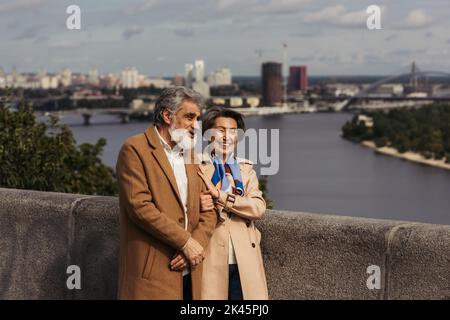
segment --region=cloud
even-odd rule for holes
[[[409,13],[404,22],[403,27],[408,28],[424,28],[430,26],[434,21],[432,17],[428,15],[421,9],[415,9]]]
[[[417,49],[400,49],[394,50],[389,53],[390,55],[399,56],[409,56],[417,54],[421,55],[427,53],[428,49],[429,48],[421,48]]]
[[[61,41],[54,41],[50,42],[49,47],[49,48],[56,49],[70,49],[77,48],[81,46],[81,42],[69,41],[63,40],[59,40]]]
[[[396,34],[392,34],[388,36],[384,39],[386,42],[390,42],[394,40],[398,39],[398,35]]]
[[[129,6],[126,7],[124,11],[126,15],[134,15],[147,12],[149,10],[155,8],[159,3],[160,5],[160,1],[156,0],[147,0],[137,4]]]
[[[270,1],[262,0],[216,0],[213,4],[214,12],[222,14],[230,14],[234,13],[241,14],[286,14],[297,13],[303,8],[305,4],[309,3],[312,0],[268,0]]]
[[[126,28],[123,32],[123,37],[127,40],[131,39],[131,38],[144,32],[144,30],[142,27],[136,26],[131,26],[133,27]]]
[[[13,40],[27,40],[34,39],[40,36],[40,31],[46,26],[42,24],[41,25],[33,26],[26,29],[17,35],[11,38]]]
[[[312,55],[300,56],[296,56],[291,59],[294,62],[307,62],[315,60],[316,55],[310,54]]]
[[[191,37],[194,35],[194,30],[191,28],[178,28],[174,30],[175,35],[176,35],[182,38]]]
[[[259,4],[253,7],[254,12],[262,13],[285,14],[295,13],[299,10],[303,8],[305,4],[307,4],[311,0],[272,0],[265,4]]]
[[[365,26],[367,21],[368,15],[365,10],[352,11],[348,11],[343,5],[334,5],[309,14],[304,17],[304,23],[312,23],[327,24],[342,27],[358,27]],[[381,10],[382,15],[386,9],[382,6]]]
[[[40,6],[47,0],[16,0],[14,1],[8,1],[10,2],[0,4],[0,13],[8,13],[32,9]]]

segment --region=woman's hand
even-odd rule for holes
[[[210,193],[209,192],[207,193],[202,193],[200,196],[200,208],[201,212],[210,211],[214,209],[215,208],[213,199]]]
[[[201,177],[205,184],[207,188],[208,192],[214,200],[218,199],[220,195],[220,193],[218,189],[214,185],[211,181],[211,180],[206,177],[201,171],[198,171],[198,175]]]

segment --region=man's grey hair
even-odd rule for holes
[[[163,90],[156,101],[154,111],[154,124],[158,126],[159,125],[164,124],[163,115],[163,111],[169,110],[173,114],[179,109],[184,101],[189,101],[195,103],[201,110],[204,106],[204,99],[201,94],[189,88],[181,86],[177,86],[175,87],[167,88]]]

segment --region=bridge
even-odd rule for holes
[[[270,299],[450,299],[450,226],[400,221],[369,219],[307,213],[268,210],[263,219],[256,223],[262,234],[262,249],[267,278]],[[119,214],[118,199],[114,197],[80,195],[0,188],[0,299],[116,299],[119,234]],[[72,265],[79,266],[81,271],[81,290],[69,290],[66,285],[68,277],[67,268]]]
[[[403,72],[380,80],[370,85],[363,90],[359,91],[356,95],[336,104],[334,108],[337,111],[347,110],[349,109],[358,102],[365,101],[374,101],[376,100],[404,102],[422,102],[426,103],[435,102],[450,102],[450,94],[442,95],[441,96],[435,95],[425,96],[427,97],[414,96],[414,93],[417,93],[420,88],[420,83],[422,79],[426,84],[431,77],[438,78],[443,78],[450,81],[450,73],[437,71],[421,71],[416,65],[414,61],[411,66],[411,70],[408,72]],[[377,90],[379,88],[384,84],[395,82],[405,82],[409,84],[413,94],[408,96],[383,96],[374,94]]]
[[[147,109],[141,109],[119,108],[96,108],[92,109],[80,108],[79,109],[69,110],[65,110],[45,112],[34,112],[38,115],[43,115],[54,114],[58,116],[73,115],[81,115],[83,118],[83,124],[87,126],[91,124],[91,119],[94,115],[101,114],[117,115],[121,119],[121,123],[128,123],[130,120],[130,116],[135,115],[142,115],[146,116],[153,113],[153,110]]]

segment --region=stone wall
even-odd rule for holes
[[[271,299],[450,299],[450,226],[303,213],[268,210],[264,218],[256,224],[263,234],[262,245],[270,295]],[[114,299],[116,295],[118,240],[118,199],[114,197],[92,196],[7,189],[0,189],[0,299]],[[68,290],[66,286],[66,268],[70,265],[80,265],[82,275],[81,290]],[[366,269],[373,264],[380,268],[380,289],[368,289],[366,283],[369,276]]]

